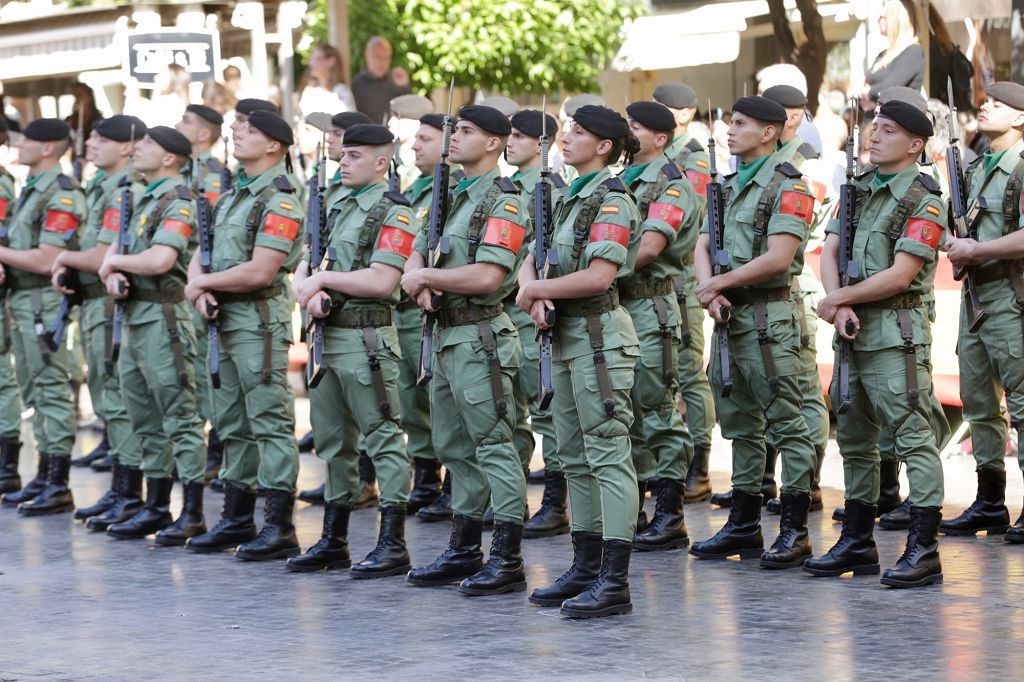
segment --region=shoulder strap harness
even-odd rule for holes
[[[488,217],[495,203],[502,194],[520,195],[520,190],[517,184],[507,177],[498,177],[475,207],[473,213],[470,218],[467,238],[468,244],[468,263],[473,265],[476,261],[476,253],[479,247],[481,236]]]

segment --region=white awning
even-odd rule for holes
[[[121,66],[123,45],[117,41],[118,20],[75,25],[38,31],[29,31],[0,37],[0,81],[10,81],[94,70],[116,68]]]
[[[626,38],[611,65],[615,71],[651,70],[670,69],[714,63],[726,63],[735,61],[739,53],[741,32],[747,29],[747,18],[768,14],[768,4],[763,0],[747,0],[738,2],[715,2],[690,11],[640,17],[628,26]]]

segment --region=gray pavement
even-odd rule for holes
[[[67,515],[31,520],[0,508],[0,679],[210,679],[214,678],[351,679],[703,679],[774,678],[790,680],[952,679],[1018,679],[1024,667],[1024,546],[1006,546],[1000,537],[941,540],[945,585],[899,592],[881,587],[876,578],[815,579],[797,572],[764,572],[753,562],[699,562],[682,551],[634,555],[631,573],[634,614],[578,623],[526,604],[526,594],[468,599],[451,588],[416,589],[399,578],[354,582],[345,573],[289,574],[281,563],[247,564],[227,555],[199,556],[143,541],[119,542],[89,532]],[[539,587],[561,574],[572,559],[568,536],[524,542],[529,585]],[[449,527],[410,520],[407,533],[415,564],[429,562],[445,546]],[[825,489],[826,513],[811,516],[812,539],[818,553],[830,547],[839,533],[828,512],[842,500],[839,490]],[[373,509],[353,513],[350,538],[355,560],[373,548],[378,516]],[[691,539],[709,538],[728,515],[703,503],[685,508]],[[108,475],[75,469],[71,481],[78,504],[90,504],[105,490]],[[299,539],[307,546],[320,536],[321,508],[298,504]],[[903,547],[903,532],[877,532],[883,566],[894,564]],[[313,456],[303,455],[300,486],[319,483],[323,465]],[[221,497],[207,492],[207,519],[216,521]],[[714,463],[721,464],[728,446],[717,442]],[[539,504],[540,486],[529,486],[531,506]],[[770,543],[778,517],[768,517],[765,528]],[[715,488],[727,488],[726,474],[715,472]],[[32,463],[26,451],[21,471],[31,476]],[[94,435],[80,437],[81,449],[92,446]],[[1019,512],[1020,496],[1009,500],[1013,516]],[[180,507],[180,491],[176,488],[172,506]]]

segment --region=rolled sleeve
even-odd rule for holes
[[[195,212],[194,207],[189,202],[177,201],[172,203],[160,218],[160,222],[154,233],[151,243],[171,247],[180,252],[187,252],[196,230]]]
[[[651,203],[646,216],[641,216],[643,220],[641,228],[641,233],[652,231],[659,233],[670,243],[674,242],[679,232],[680,228],[695,209],[693,202],[687,201],[688,196],[681,181],[671,182],[657,199]]]
[[[920,202],[903,228],[903,235],[896,241],[895,252],[903,252],[919,257],[927,263],[933,262],[936,258],[937,250],[944,240],[944,231],[943,226],[947,224],[947,213],[945,205],[938,197],[928,196]]]
[[[414,247],[414,243],[417,239],[416,222],[409,208],[402,206],[393,206],[386,216],[381,227],[370,261],[371,263],[380,263],[391,266],[399,270],[403,270],[406,262]]]
[[[259,227],[254,243],[256,247],[265,247],[288,254],[292,252],[295,240],[301,238],[303,219],[298,200],[295,196],[289,194],[281,193],[275,195],[268,203],[268,209],[264,214],[262,222]]]
[[[787,234],[795,236],[802,241],[807,238],[814,214],[815,200],[806,183],[802,180],[788,180],[782,184],[779,195],[775,201],[774,211],[769,221],[766,234],[770,237],[774,235]]]
[[[629,244],[634,238],[632,231],[634,226],[631,217],[635,213],[624,199],[610,194],[605,200],[591,226],[589,241],[583,251],[588,262],[596,258],[606,260],[621,268],[627,262]]]
[[[80,229],[84,229],[86,212],[84,199],[78,194],[68,191],[60,190],[45,205],[42,214],[43,228],[40,232],[39,243],[62,248],[66,248],[68,244],[75,236]]]

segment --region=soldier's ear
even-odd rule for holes
[[[912,155],[916,156],[922,153],[926,145],[926,139],[919,137],[914,137],[911,141],[909,151]]]

